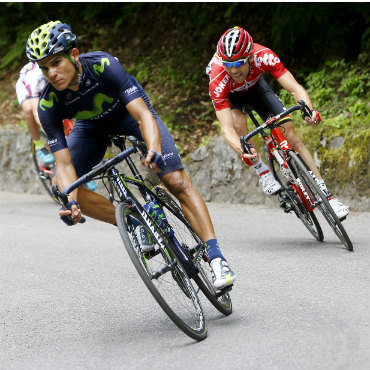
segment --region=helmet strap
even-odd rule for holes
[[[246,78],[249,76],[252,68],[252,66],[253,60],[251,63],[249,60],[249,70]]]
[[[61,53],[63,57],[64,57],[71,62],[74,66],[76,70],[78,77],[78,81],[69,85],[68,87],[73,87],[71,86],[79,85],[81,83],[82,79],[82,74],[80,73],[79,64],[76,60],[72,60],[72,58],[66,53]]]

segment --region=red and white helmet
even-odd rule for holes
[[[247,31],[240,27],[236,26],[236,27],[228,29],[221,37],[217,45],[217,55],[223,59],[236,59],[245,58],[251,53],[253,46],[253,41],[251,36]]]

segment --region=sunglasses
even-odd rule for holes
[[[232,68],[233,67],[238,68],[242,66],[249,58],[248,56],[247,58],[232,62],[222,61],[223,65],[228,68]]]

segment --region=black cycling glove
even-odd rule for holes
[[[159,169],[163,170],[166,164],[164,159],[162,155],[152,150],[151,151],[153,154],[154,152],[154,155],[151,161],[151,163],[154,162],[157,166]]]
[[[60,216],[60,218],[65,224],[69,226],[73,226],[74,224],[73,220],[72,215],[63,215],[65,216]],[[69,210],[71,210],[72,205],[76,205],[80,210],[80,208],[79,204],[75,201],[70,201],[69,203],[68,201],[67,208]],[[81,223],[85,222],[85,218],[83,218],[80,220],[80,224]],[[64,207],[62,207],[61,210],[66,208]]]

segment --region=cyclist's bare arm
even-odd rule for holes
[[[291,94],[297,104],[299,100],[303,100],[308,106],[312,110],[313,108],[311,100],[307,92],[296,80],[292,74],[288,71],[283,75],[279,78],[277,80],[281,86]],[[312,118],[306,117],[305,121],[311,125],[315,125],[316,115],[316,111],[313,111],[313,115]]]
[[[217,119],[219,120],[221,128],[221,132],[225,140],[228,144],[238,155],[242,155],[242,149],[240,143],[240,138],[236,132],[234,127],[234,123],[230,107],[225,109],[217,111],[216,112]],[[244,157],[249,159],[257,157],[257,152],[252,148],[252,154],[243,154]]]
[[[143,137],[148,149],[148,154],[145,160],[144,164],[147,169],[151,165],[151,167],[155,172],[159,172],[160,170],[154,162],[151,163],[152,158],[155,154],[149,151],[153,151],[161,155],[161,137],[159,128],[152,114],[146,105],[142,98],[138,98],[131,101],[126,107],[128,111],[131,115],[138,123]]]

